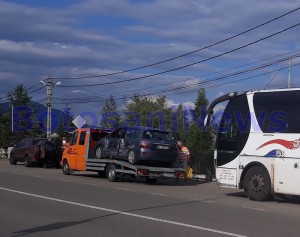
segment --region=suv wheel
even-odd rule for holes
[[[10,156],[9,161],[11,165],[16,165],[17,163],[17,162],[14,158],[12,154],[10,154]]]
[[[96,159],[102,159],[103,157],[103,155],[102,150],[100,146],[99,145],[96,149],[96,154],[95,152]]]
[[[133,165],[139,164],[138,163],[138,161],[136,156],[135,155],[134,151],[130,151],[128,155],[128,162]]]
[[[28,154],[27,156],[26,154],[24,163],[26,167],[30,167],[31,163],[30,165],[30,160]]]

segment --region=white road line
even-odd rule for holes
[[[130,191],[130,189],[117,187],[112,187],[115,189],[126,191]]]
[[[244,209],[248,209],[260,211],[265,211],[267,210],[259,208],[247,207],[243,207]]]
[[[187,224],[179,222],[163,219],[156,218],[132,213],[115,210],[91,205],[80,203],[50,197],[29,193],[11,189],[3,188],[5,187],[0,187],[0,190],[19,194],[38,198],[66,204],[77,206],[98,210],[109,212],[122,215],[144,219],[157,222],[165,223],[178,226],[205,231],[224,235],[238,237],[248,237],[243,235],[242,235],[224,231],[204,227],[200,226]]]
[[[87,183],[84,182],[80,184],[88,185],[97,186],[97,184],[91,183]]]
[[[58,179],[58,181],[67,182],[70,180],[61,179]]]
[[[41,176],[33,176],[33,177],[45,179],[45,177]]]
[[[166,194],[156,193],[150,193],[153,195],[164,196],[168,196]]]

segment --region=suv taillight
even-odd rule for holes
[[[148,147],[148,142],[143,140],[139,142],[141,143],[139,144],[140,148],[148,148],[149,146]]]

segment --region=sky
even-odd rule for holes
[[[93,0],[18,0],[0,1],[0,102],[5,102],[7,93],[13,91],[18,84],[23,84],[28,90],[33,101],[46,104],[46,90],[40,82],[50,77],[54,83],[61,82],[60,86],[53,87],[53,107],[62,109],[67,105],[77,114],[88,111],[99,114],[106,99],[113,95],[121,111],[134,93],[155,98],[161,95],[166,95],[169,107],[182,103],[186,106],[193,106],[199,89],[205,88],[209,102],[224,94],[235,91],[281,88],[287,87],[290,74],[291,87],[300,87],[299,75],[300,71],[299,59],[300,49],[299,35],[300,31],[300,9],[246,33],[242,33],[300,7],[300,2],[296,0],[254,0],[250,1],[232,0],[221,1],[201,0]]]

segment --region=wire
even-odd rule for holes
[[[62,77],[52,78],[55,79],[64,80],[71,79],[75,80],[84,79],[94,78],[108,76],[121,74],[138,70],[154,66],[168,62],[190,55],[195,53],[212,47],[230,40],[242,35],[250,32],[261,27],[279,19],[292,13],[299,10],[300,8],[300,7],[299,7],[272,19],[265,22],[249,29],[232,36],[206,46],[190,52],[174,57],[154,63],[144,66],[126,70],[121,71],[112,73],[97,75],[92,76],[76,77]]]
[[[220,57],[225,55],[239,50],[267,39],[291,29],[296,27],[300,25],[300,23],[296,24],[282,30],[259,39],[252,42],[236,48],[231,50],[212,57],[189,64],[179,67],[168,70],[161,72],[143,76],[119,81],[102,83],[89,84],[75,85],[68,85],[62,86],[60,87],[68,88],[73,87],[71,88],[78,87],[83,87],[98,86],[115,84],[127,82],[136,80],[143,79],[159,75],[178,70],[186,68],[201,63]]]
[[[141,96],[148,96],[169,91],[174,91],[181,90],[197,86],[208,84],[219,81],[234,77],[235,76],[239,76],[243,74],[259,70],[267,67],[268,66],[272,66],[275,64],[288,60],[291,57],[284,59],[275,61],[268,64],[262,65],[258,67],[248,69],[237,72],[227,75],[222,76],[220,77],[214,78],[208,81],[204,81],[185,86],[186,87],[179,87],[168,89],[160,90],[160,91],[144,94]],[[261,76],[269,74],[278,71],[277,69],[270,72],[266,72],[258,75],[251,76],[249,77],[236,80],[237,81],[247,80],[252,78]],[[92,101],[94,100],[90,100],[86,101],[72,102],[72,104],[92,103],[93,102],[105,102],[106,100],[100,100]],[[132,96],[129,96],[125,97],[113,98],[116,100],[121,100],[128,99],[132,98]],[[297,65],[300,65],[300,63],[296,64],[294,64],[293,67]],[[62,103],[53,103],[56,104],[64,104]],[[298,57],[300,56],[299,54]]]

